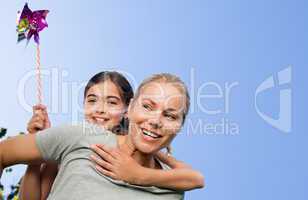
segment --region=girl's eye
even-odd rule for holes
[[[87,102],[90,103],[95,103],[96,101],[96,99],[88,99]]]
[[[113,105],[117,105],[118,103],[114,101],[109,101],[106,103]]]
[[[142,105],[146,110],[150,110],[148,111],[152,110],[152,107],[148,104],[144,104]]]

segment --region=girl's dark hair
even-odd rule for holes
[[[115,84],[120,94],[121,99],[127,107],[129,104],[131,99],[133,98],[134,94],[133,90],[129,82],[121,73],[114,71],[104,71],[94,75],[88,82],[85,88],[84,93],[84,98],[85,100],[88,91],[91,87],[97,84],[104,82],[108,80]],[[128,129],[128,120],[125,118],[123,118],[119,125],[113,128],[112,131],[118,134],[126,134]]]

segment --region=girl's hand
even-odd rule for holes
[[[50,121],[47,113],[47,109],[46,106],[39,104],[34,106],[33,107],[33,115],[31,119],[28,124],[27,129],[30,134],[33,134],[39,131],[39,130],[43,130],[47,128],[50,128]]]
[[[99,155],[91,155],[91,159],[94,163],[97,170],[103,174],[116,180],[122,180],[131,184],[141,184],[142,180],[143,167],[140,165],[126,152],[117,148],[112,148],[99,144],[91,146],[92,150]]]

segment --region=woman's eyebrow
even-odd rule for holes
[[[148,98],[144,98],[143,101],[149,102],[150,104],[155,106],[156,105],[155,101],[152,100]]]
[[[171,112],[178,113],[179,111],[177,109],[173,108],[169,108],[164,111],[166,112]]]

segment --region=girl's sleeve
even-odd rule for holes
[[[60,163],[61,160],[66,154],[70,152],[75,142],[82,135],[82,131],[84,131],[78,126],[64,125],[62,126],[54,127],[41,131],[36,134],[36,143],[41,154],[44,160],[49,161],[55,161],[59,163]]]

